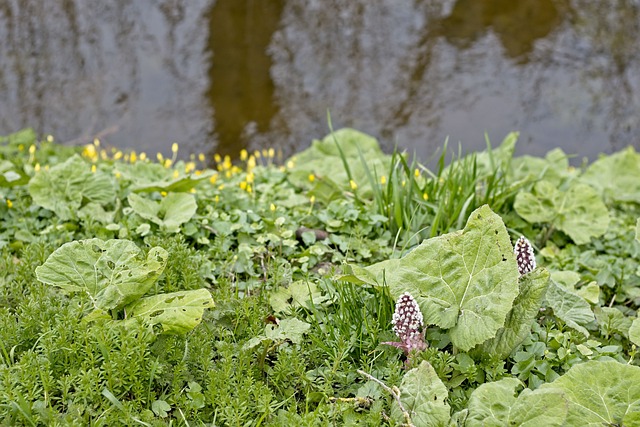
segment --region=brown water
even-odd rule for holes
[[[327,109],[331,112],[333,127],[352,126],[378,137],[388,151],[395,144],[426,159],[449,136],[450,143],[461,141],[464,150],[484,149],[484,131],[497,144],[509,130],[522,131],[518,151],[540,155],[556,145],[575,155],[593,158],[600,152],[610,152],[630,144],[640,147],[640,0],[600,2],[588,0],[460,0],[454,1],[282,0],[0,0],[0,135],[29,126],[69,144],[86,143],[98,135],[106,144],[148,152],[167,151],[173,142],[181,143],[181,152],[235,154],[242,148],[280,147],[287,156],[327,133]]]

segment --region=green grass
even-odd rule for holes
[[[361,369],[390,386],[399,386],[408,369],[427,359],[450,391],[450,405],[456,410],[465,408],[469,394],[483,382],[516,376],[532,389],[588,359],[606,357],[635,364],[639,361],[626,329],[609,321],[586,325],[591,336],[585,338],[548,310],[543,310],[523,346],[506,361],[469,360],[453,349],[445,332],[432,324],[426,331],[430,348],[406,364],[401,351],[380,343],[396,339],[390,327],[395,303],[387,288],[351,284],[338,279],[346,263],[364,266],[402,255],[425,239],[461,229],[472,211],[485,203],[502,215],[515,236],[525,232],[544,254],[539,258],[549,269],[574,271],[579,275],[578,290],[593,281],[601,288],[599,306],[619,308],[623,322],[632,322],[639,303],[639,245],[630,234],[640,213],[638,202],[609,205],[615,220],[606,235],[576,247],[561,231],[525,221],[512,210],[516,193],[530,189],[539,177],[523,180],[512,177],[512,157],[497,148],[470,155],[450,152],[445,144],[434,172],[396,150],[384,170],[369,169],[362,152],[357,159],[341,155],[345,166],[364,165],[371,190],[370,197],[344,183],[338,197],[311,200],[312,193],[292,182],[290,168],[280,164],[266,151],[258,160],[249,154],[235,166],[221,159],[210,168],[218,173],[184,190],[198,201],[196,214],[180,224],[179,233],[168,233],[130,208],[127,197],[134,182],[119,171],[133,163],[130,156],[97,147],[83,149],[87,170],[93,165],[113,182],[115,197],[100,208],[113,216],[110,222],[98,214],[61,221],[52,211],[35,204],[27,181],[39,172],[62,163],[78,150],[38,140],[28,131],[0,139],[0,160],[6,177],[9,170],[25,177],[23,181],[0,181],[0,395],[1,425],[115,425],[184,426],[399,425],[390,417],[393,398],[374,382],[357,373]],[[144,325],[85,319],[92,307],[87,295],[70,294],[36,280],[35,268],[65,242],[93,237],[130,239],[146,252],[156,245],[169,251],[167,266],[151,292],[155,294],[207,288],[216,306],[205,311],[201,323],[186,335],[162,335]],[[155,182],[169,182],[195,170],[206,173],[207,165],[194,158],[168,165]],[[309,325],[299,340],[291,330],[271,339],[268,335],[292,318]],[[327,233],[327,238],[319,241],[315,232],[301,232],[301,227]],[[162,200],[162,191],[150,191],[142,196]],[[256,345],[248,345],[260,337],[267,337]]]

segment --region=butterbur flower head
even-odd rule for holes
[[[404,293],[398,298],[392,319],[393,329],[394,333],[400,338],[401,342],[385,342],[384,344],[392,345],[402,349],[407,355],[413,350],[423,350],[427,347],[422,329],[423,325],[423,316],[417,303],[413,297],[408,293]]]
[[[535,257],[532,246],[528,240],[523,236],[521,236],[516,243],[514,248],[514,252],[516,259],[520,275],[523,275],[535,269],[536,267],[536,262]]]

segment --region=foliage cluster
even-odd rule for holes
[[[631,148],[574,169],[561,149],[540,158],[513,155],[518,134],[509,134],[499,147],[447,160],[445,148],[435,172],[400,153],[384,154],[373,137],[342,128],[289,159],[280,159],[273,149],[241,154],[238,163],[216,156],[210,166],[202,155],[178,161],[176,145],[171,158],[105,149],[97,141],[82,148],[63,147],[50,140],[39,141],[30,129],[0,139],[0,417],[7,425],[402,425],[517,425],[640,425],[640,371],[636,345],[640,345],[640,243],[637,238],[640,200],[640,156]],[[426,349],[420,344],[406,354],[393,345],[394,301],[408,292],[422,311]],[[511,244],[525,234],[536,248],[538,268],[520,275]]]

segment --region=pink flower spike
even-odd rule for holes
[[[520,275],[523,275],[535,269],[536,267],[536,262],[535,257],[532,246],[528,240],[523,236],[521,236],[516,243],[514,248],[514,252],[516,259]]]
[[[400,338],[401,342],[388,342],[382,343],[402,349],[407,356],[413,350],[424,350],[427,346],[422,329],[423,325],[423,316],[417,303],[413,297],[408,293],[404,293],[398,299],[396,303],[395,311],[392,318],[393,330],[398,337]]]

